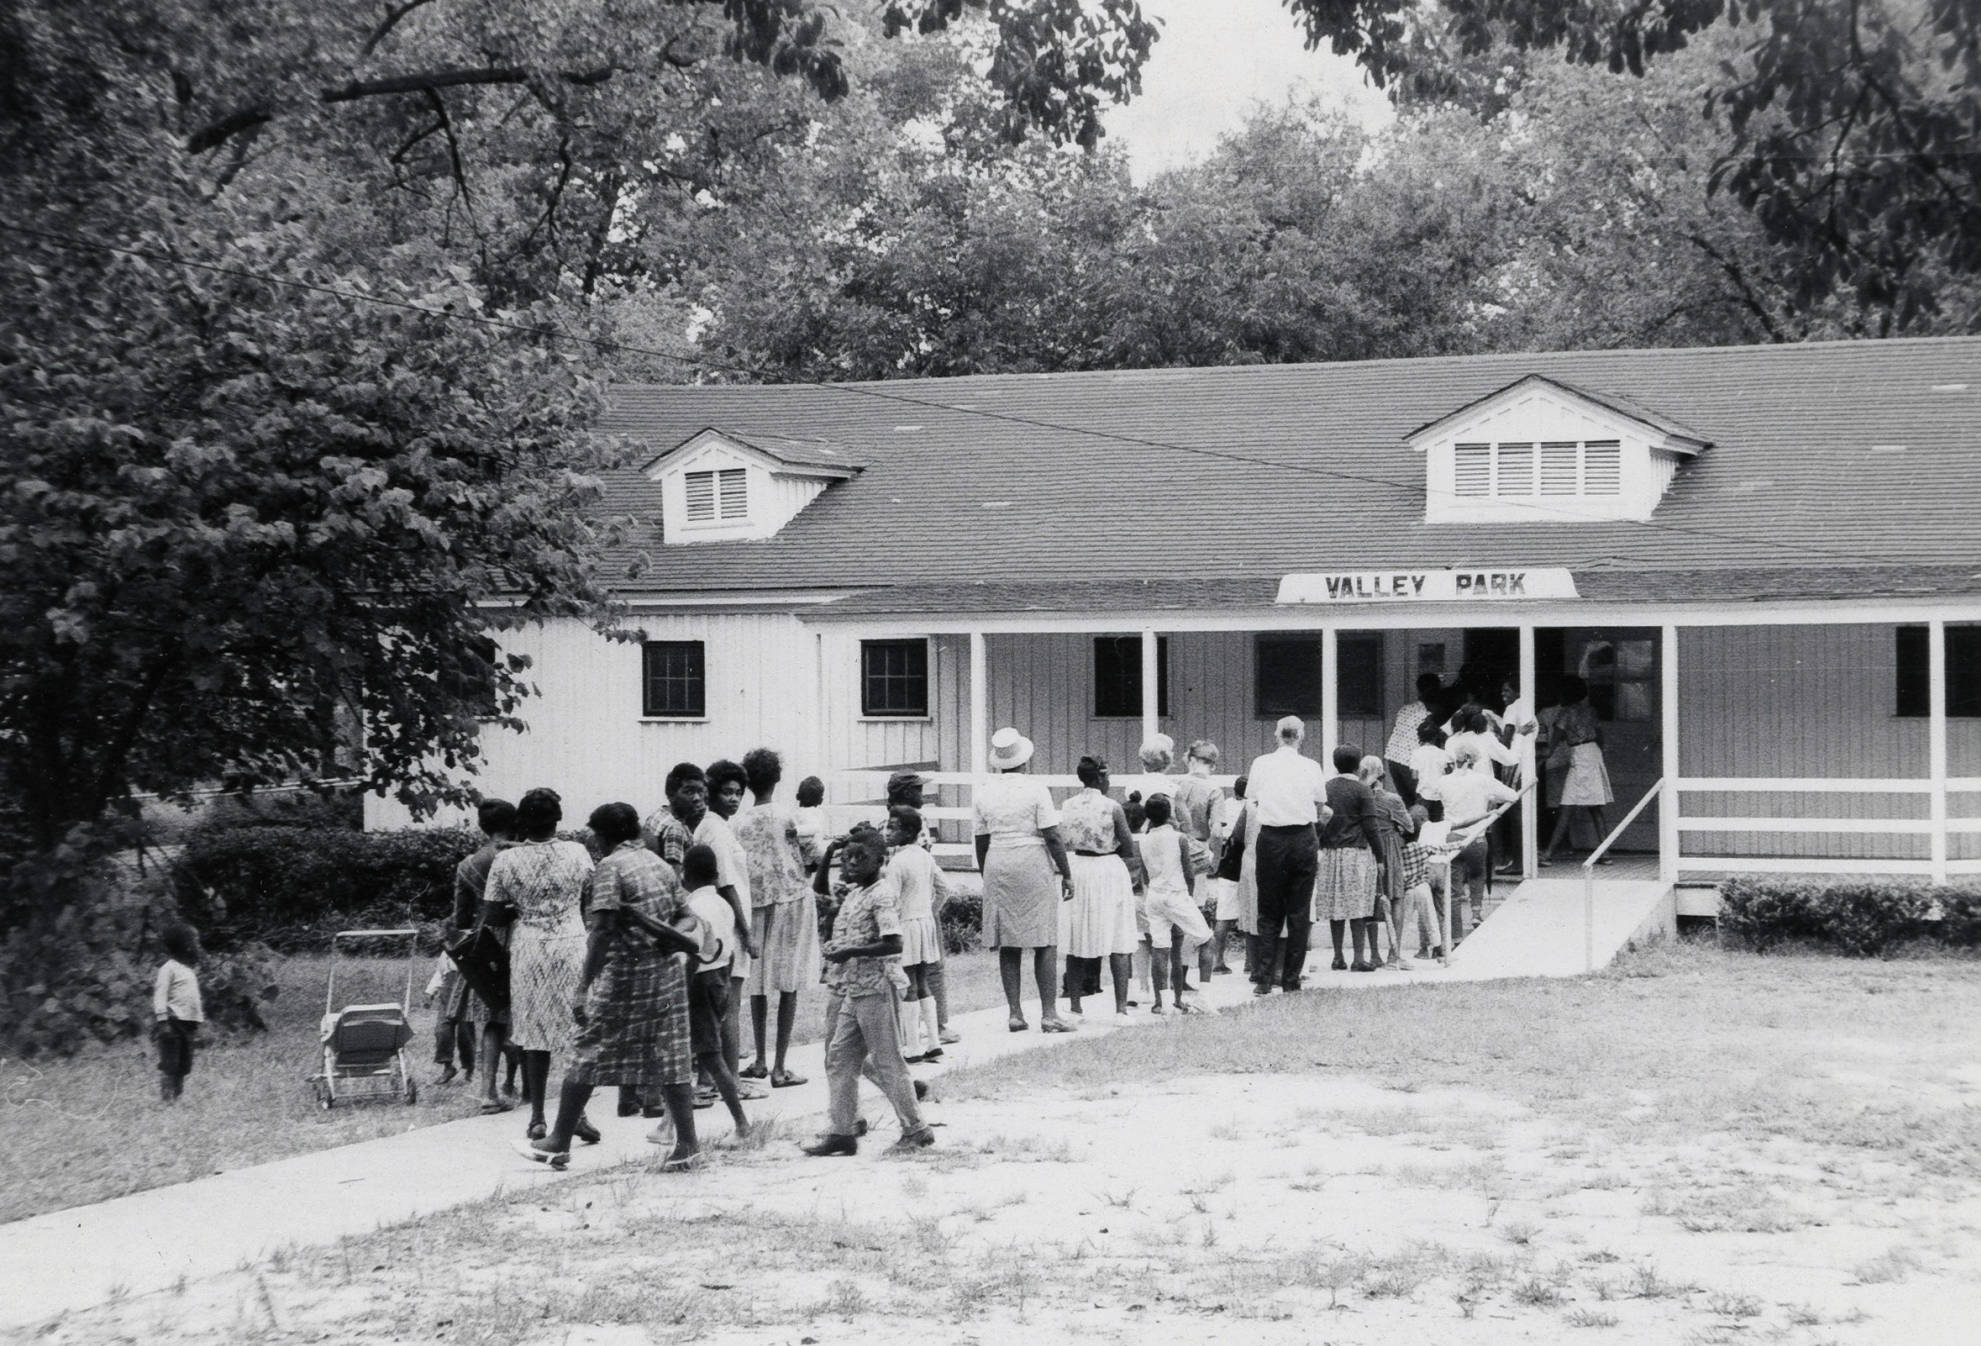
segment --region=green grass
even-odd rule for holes
[[[1909,1162],[1927,1177],[1981,1177],[1981,1111],[1937,1106],[1916,1096],[1916,1085],[1971,1063],[1974,1023],[1981,1020],[1981,963],[1969,958],[1859,962],[1816,953],[1761,957],[1688,942],[1626,955],[1606,973],[1587,979],[1517,981],[1282,996],[1165,1031],[1074,1042],[1052,1052],[1018,1054],[945,1075],[944,1097],[955,1102],[1027,1091],[1096,1090],[1157,1078],[1210,1074],[1320,1073],[1410,1081],[1414,1089],[1483,1089],[1553,1115],[1630,1137],[1672,1137],[1716,1132],[1833,1145]],[[1346,1119],[1371,1134],[1396,1129],[1384,1114],[1367,1112]]]
[[[130,1042],[64,1059],[0,1060],[0,1128],[10,1155],[0,1182],[0,1221],[6,1221],[474,1115],[480,1086],[433,1087],[431,1013],[415,1009],[417,1035],[407,1051],[420,1092],[417,1103],[369,1102],[321,1110],[305,1080],[321,1068],[316,1026],[324,1008],[326,956],[296,956],[283,961],[279,974],[280,994],[266,1009],[268,1033],[215,1040],[199,1052],[182,1101],[168,1107],[158,1099],[154,1052],[148,1042]],[[1002,1002],[994,953],[971,953],[950,959],[948,979],[953,1014]],[[405,964],[340,959],[339,1004],[399,999]],[[812,1043],[820,1036],[823,996],[802,996],[795,1040]],[[415,971],[414,996],[417,1007],[432,963],[426,959]]]

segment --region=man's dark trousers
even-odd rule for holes
[[[1260,828],[1257,846],[1256,875],[1260,932],[1253,947],[1253,979],[1256,987],[1271,989],[1277,967],[1279,983],[1288,992],[1299,988],[1309,940],[1313,891],[1317,874],[1318,838],[1314,824],[1291,826],[1268,826]]]

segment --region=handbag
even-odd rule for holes
[[[1222,880],[1236,882],[1241,878],[1247,831],[1245,814],[1241,814],[1239,820],[1233,827],[1220,857],[1215,876]]]
[[[452,932],[443,941],[444,951],[459,970],[463,980],[490,1010],[503,1010],[510,1005],[509,951],[495,931],[479,923],[470,929]]]

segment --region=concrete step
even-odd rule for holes
[[[1579,871],[1571,877],[1542,877],[1522,882],[1451,955],[1451,970],[1468,980],[1499,977],[1579,975],[1591,969],[1585,929],[1585,887]],[[1671,885],[1657,880],[1605,878],[1598,874],[1594,892],[1593,968],[1604,968],[1624,949],[1658,934],[1675,935],[1676,913]]]

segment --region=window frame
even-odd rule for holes
[[[1100,635],[1092,638],[1092,695],[1090,703],[1094,719],[1142,719],[1142,690],[1141,635]],[[1169,717],[1169,639],[1167,635],[1157,634],[1157,715],[1159,719]],[[1112,677],[1103,680],[1103,647],[1110,647],[1112,651],[1107,657],[1110,661],[1122,661],[1125,649],[1132,649],[1132,658],[1112,669]],[[1114,703],[1102,700],[1110,686],[1123,704],[1132,703],[1132,710],[1115,711],[1106,708]]]
[[[1318,718],[1324,703],[1323,679],[1328,675],[1322,657],[1323,642],[1320,632],[1255,632],[1253,647],[1253,697],[1254,719],[1275,720],[1286,715],[1295,715],[1305,719]],[[1298,648],[1311,655],[1312,667],[1317,670],[1313,683],[1311,704],[1291,698],[1270,699],[1265,682],[1267,663],[1264,652],[1268,646]]]
[[[700,640],[643,640],[641,646],[641,719],[677,722],[702,721],[707,720],[707,664],[706,643]],[[673,654],[686,654],[691,651],[694,662],[693,671],[658,675],[663,682],[678,683],[689,694],[682,699],[692,702],[692,708],[663,706],[655,697],[655,658]]]
[[[1929,628],[1923,623],[1905,623],[1893,627],[1894,719],[1930,719]],[[1948,623],[1946,630],[1946,716],[1949,720],[1981,718],[1981,625]]]
[[[877,720],[927,720],[931,715],[930,641],[925,637],[913,638],[885,638],[860,641],[859,674],[862,719]],[[875,677],[880,679],[884,687],[891,682],[898,682],[907,687],[920,683],[919,706],[878,706],[873,697]],[[919,672],[909,667],[898,673],[883,671],[877,675],[869,664],[870,656],[897,653],[918,653],[920,660]]]

